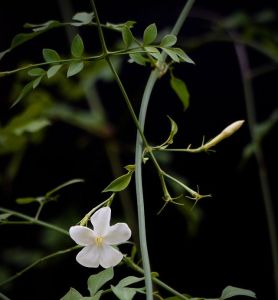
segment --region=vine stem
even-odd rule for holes
[[[81,247],[79,246],[81,245],[76,245],[72,247],[62,250],[60,250],[49,255],[43,257],[37,260],[25,268],[18,272],[12,276],[5,280],[0,283],[0,286],[2,286],[12,281],[18,277],[22,275],[26,272],[40,263],[41,263],[44,261],[57,256],[60,255],[73,251]]]
[[[139,233],[140,247],[142,258],[143,268],[145,277],[146,293],[147,300],[153,300],[153,292],[151,271],[147,243],[144,207],[143,189],[142,180],[142,162],[143,144],[149,151],[151,157],[160,175],[162,171],[153,154],[144,135],[144,127],[146,112],[150,96],[154,85],[159,76],[158,70],[153,70],[147,83],[143,97],[140,111],[139,120],[137,118],[125,89],[114,67],[109,55],[98,14],[94,0],[91,0],[92,5],[95,15],[98,28],[99,36],[105,57],[110,68],[114,75],[125,100],[132,118],[137,128],[135,163],[136,167],[135,172],[136,187]],[[195,1],[196,0],[188,0],[183,9],[171,33],[174,34],[178,34],[189,12]],[[163,52],[163,60],[166,60],[166,54]]]
[[[246,108],[247,116],[252,142],[254,145],[254,152],[257,162],[258,167],[260,184],[261,184],[262,196],[264,203],[266,218],[269,235],[270,244],[273,263],[273,271],[275,294],[276,300],[278,300],[278,248],[277,235],[274,212],[272,202],[270,189],[267,169],[266,167],[265,158],[261,144],[256,135],[256,128],[257,124],[256,119],[256,112],[254,102],[254,97],[251,79],[251,73],[248,56],[245,46],[240,44],[235,43],[235,48],[240,70],[243,85]]]
[[[138,216],[139,228],[143,229],[140,235],[140,240],[141,246],[143,266],[145,277],[147,300],[152,300],[153,298],[152,278],[148,252],[147,246],[146,229],[145,221],[144,204],[144,198],[142,178],[142,161],[143,145],[142,134],[138,129],[136,143],[135,162],[136,167],[135,171],[135,175],[136,189],[137,198]],[[144,132],[145,121],[149,102],[152,91],[154,86],[160,75],[157,70],[153,70],[150,75],[145,88],[142,99],[139,116],[139,128]],[[195,1],[196,0],[188,0],[185,5],[171,32],[171,34],[177,35],[179,32],[191,9]],[[165,61],[166,57],[166,53],[162,53],[163,61]]]
[[[30,224],[36,224],[44,227],[49,228],[56,231],[68,236],[69,235],[68,231],[65,230],[59,227],[46,222],[40,220],[35,217],[35,218],[12,210],[1,207],[0,208],[0,212],[7,213],[18,217],[22,219],[26,220],[30,222]]]

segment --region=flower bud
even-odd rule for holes
[[[220,142],[224,139],[229,137],[233,134],[241,127],[244,122],[244,120],[240,120],[234,122],[228,126],[219,134],[211,140],[205,144],[203,146],[204,149],[207,150],[211,148]]]

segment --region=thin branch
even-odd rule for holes
[[[39,225],[44,227],[49,228],[56,231],[68,236],[69,235],[68,231],[65,230],[59,227],[46,222],[40,220],[30,216],[20,213],[16,211],[0,207],[0,212],[8,213],[12,215],[28,221],[32,224],[34,224]]]
[[[25,268],[18,272],[14,275],[5,280],[0,283],[0,286],[2,286],[14,280],[28,271],[40,263],[41,263],[51,258],[67,253],[75,250],[81,247],[78,245],[73,246],[75,247],[68,248],[64,250],[60,250],[51,254],[41,258],[37,260]]]

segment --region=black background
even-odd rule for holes
[[[271,258],[268,233],[256,162],[253,157],[242,165],[242,150],[251,141],[247,123],[238,133],[218,146],[216,153],[195,155],[175,154],[170,168],[187,179],[193,187],[199,186],[201,193],[214,195],[199,203],[202,217],[197,235],[189,237],[186,223],[175,207],[170,205],[160,216],[156,214],[162,204],[159,182],[152,167],[148,164],[144,169],[147,232],[152,269],[160,274],[161,279],[178,290],[197,296],[217,297],[225,286],[231,285],[254,290],[260,299],[274,299]],[[169,87],[167,75],[160,79],[154,90],[147,117],[146,132],[148,139],[153,143],[158,143],[166,137],[169,127],[166,115],[170,115],[180,126],[176,141],[177,145],[185,146],[189,144],[199,145],[203,136],[212,137],[233,121],[246,118],[243,90],[236,55],[232,44],[219,42],[206,45],[188,53],[197,65],[183,64],[176,66],[175,74],[186,81],[191,95],[190,108],[184,113],[178,100]],[[112,178],[104,147],[104,141],[93,135],[87,148],[80,150],[74,146],[79,136],[84,134],[68,125],[57,122],[48,132],[42,145],[32,146],[27,152],[18,176],[9,188],[2,187],[1,206],[14,207],[14,199],[21,196],[38,195],[66,180],[79,177],[86,180],[85,186],[75,186],[64,192],[59,203],[49,205],[43,217],[56,220],[66,209],[69,202],[69,214],[80,217],[91,209],[91,199],[104,199],[100,192]],[[21,276],[6,293],[13,299],[59,299],[71,285],[82,291],[86,289],[86,279],[92,272],[77,265],[72,254],[60,260],[56,259]],[[159,31],[172,27],[185,1],[173,0],[169,1],[97,1],[101,21],[115,23],[136,19],[135,34],[141,35],[146,26],[155,21]],[[34,2],[28,1],[15,3],[6,1],[0,3],[0,51],[8,48],[12,37],[21,30],[25,22],[38,23],[53,19],[61,19],[61,6],[55,1]],[[204,12],[225,16],[241,10],[251,15],[265,8],[275,9],[272,1],[196,1],[190,17],[186,22],[180,34],[181,41],[208,30],[208,23],[196,17]],[[135,140],[135,130],[121,98],[121,94],[114,83],[108,87],[100,82],[100,91],[111,122],[115,128],[117,137],[122,147],[121,157],[123,166],[133,162],[132,148]],[[65,54],[69,48],[66,34],[50,33],[17,49],[2,60],[0,67],[4,70],[13,68],[23,59],[41,60],[40,48],[54,48]],[[259,123],[268,118],[277,106],[277,71],[257,79],[254,83],[257,117]],[[124,64],[121,75],[137,112],[150,69],[139,66]],[[277,125],[266,136],[263,143],[273,200],[277,198],[275,186],[277,179]],[[8,227],[1,226],[1,247],[4,252],[5,245],[15,245],[18,239],[23,247],[42,240],[41,232],[36,229],[25,228],[20,230],[14,227],[8,233]],[[99,47],[94,30],[83,31],[87,51],[95,51]],[[1,119],[4,124],[13,114],[5,97],[1,97]],[[90,2],[72,1],[72,12],[90,10]],[[266,64],[269,60],[254,51],[250,51],[253,66]],[[1,94],[7,96],[14,77],[0,81]],[[131,196],[135,199],[133,187],[131,187]],[[277,203],[274,208],[277,212]]]

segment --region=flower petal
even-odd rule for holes
[[[106,233],[110,226],[111,212],[111,211],[110,207],[105,207],[101,208],[94,213],[91,218],[91,222],[94,228],[95,233],[99,236],[103,236]]]
[[[104,268],[114,267],[116,265],[122,261],[123,255],[122,253],[111,246],[107,245],[104,245],[101,249],[100,261],[100,265]]]
[[[109,228],[108,231],[104,237],[104,240],[106,244],[114,245],[122,243],[128,240],[131,236],[131,231],[127,224],[125,223],[117,223]]]
[[[90,245],[85,247],[77,254],[76,259],[78,263],[86,267],[90,267],[95,268],[99,267],[100,262],[100,258],[102,250],[101,248],[94,245]]]
[[[82,226],[76,225],[78,226],[74,226],[70,227],[69,232],[70,235],[73,240],[78,244],[82,246],[86,246],[91,244],[95,244],[95,236],[94,231],[84,226]]]

